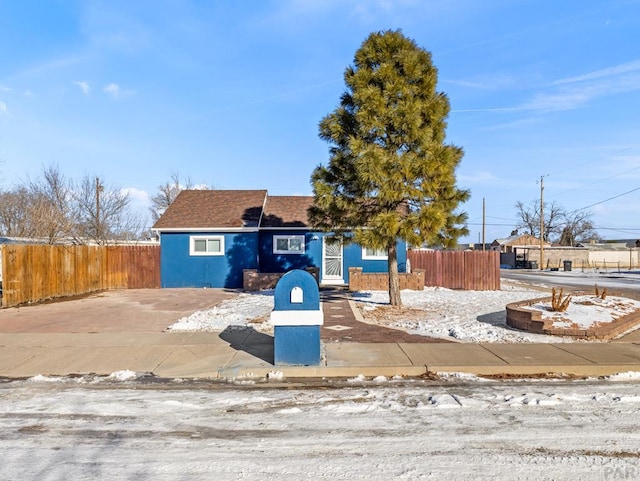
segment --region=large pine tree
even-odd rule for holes
[[[462,148],[445,143],[446,119],[450,109],[446,94],[436,91],[437,71],[431,60],[431,54],[398,31],[387,31],[370,34],[356,53],[353,66],[347,68],[344,76],[346,87],[338,107],[320,122],[320,137],[331,145],[328,166],[319,165],[311,175],[315,201],[309,215],[315,227],[371,249],[387,249],[388,255],[390,304],[401,306],[396,241],[401,238],[414,245],[425,243],[449,247],[455,244],[459,236],[467,234],[465,213],[456,212],[458,205],[468,199],[470,192],[456,188],[455,170],[463,156]]]

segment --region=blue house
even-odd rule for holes
[[[255,269],[263,273],[283,273],[293,269],[318,268],[320,284],[344,285],[349,283],[348,271],[349,267],[361,267],[364,272],[387,272],[387,252],[367,249],[353,243],[343,245],[333,240],[330,234],[312,230],[306,213],[313,201],[313,196],[269,196],[266,190],[186,190],[181,192],[152,228],[160,235],[161,253],[161,287],[193,287],[242,288],[244,269]],[[399,271],[403,272],[406,264],[406,243],[398,242]]]

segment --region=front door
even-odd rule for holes
[[[342,243],[338,240],[333,239],[329,237],[323,237],[323,257],[322,261],[323,269],[321,283],[326,284],[344,284],[343,267],[343,248]]]

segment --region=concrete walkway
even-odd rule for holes
[[[162,378],[198,378],[235,379],[243,377],[264,377],[273,372],[280,372],[287,378],[378,376],[419,376],[429,372],[464,372],[482,375],[527,375],[551,373],[584,376],[598,376],[630,371],[640,371],[640,342],[532,344],[411,343],[323,343],[325,358],[322,366],[307,367],[273,366],[273,338],[250,329],[228,329],[221,333],[105,333],[85,334],[63,333],[0,333],[0,377],[23,378],[40,374],[58,376],[74,374],[91,374],[106,375],[122,370],[150,373]]]
[[[387,330],[374,333],[381,338],[362,337],[365,342],[359,342],[355,334],[361,328],[357,310],[349,309],[349,302],[340,296],[325,296],[323,303],[326,317],[323,329],[323,362],[320,367],[273,366],[273,337],[248,328],[229,328],[221,333],[170,333],[159,330],[163,323],[150,321],[164,316],[165,322],[196,306],[218,302],[227,294],[219,292],[215,300],[207,293],[193,291],[187,301],[188,308],[178,303],[172,292],[165,293],[163,304],[149,299],[143,302],[130,291],[121,301],[129,312],[131,305],[150,319],[142,321],[139,314],[130,319],[120,319],[118,332],[110,323],[108,330],[103,323],[82,326],[95,331],[78,330],[78,323],[69,323],[58,313],[64,332],[54,332],[52,320],[40,324],[36,332],[27,332],[21,319],[28,312],[31,319],[41,310],[30,307],[22,313],[4,311],[0,323],[4,328],[0,334],[0,376],[10,378],[25,378],[39,375],[60,376],[78,374],[106,375],[123,370],[150,373],[163,378],[208,378],[213,379],[262,378],[272,373],[281,373],[286,378],[298,378],[374,376],[417,376],[435,372],[464,372],[482,375],[511,375],[564,374],[582,376],[598,376],[630,371],[640,371],[640,331],[636,331],[615,342],[536,344],[508,344],[442,343],[409,341],[397,331]],[[105,301],[104,318],[114,317],[114,299],[102,297],[97,300]],[[57,309],[69,309],[63,303],[40,309],[50,315]],[[80,302],[80,306],[90,311],[95,323],[96,306]],[[372,333],[374,326],[367,325],[363,332]],[[180,300],[184,299],[185,292],[180,292]]]

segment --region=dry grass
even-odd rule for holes
[[[600,294],[598,287],[596,283],[595,288],[595,296],[601,298],[599,299],[605,300],[607,296],[607,292],[606,287]]]
[[[408,307],[382,306],[377,306],[373,309],[360,309],[361,314],[366,321],[380,325],[387,326],[395,322],[406,320],[419,320],[424,318],[426,310]]]
[[[554,287],[552,290],[551,311],[556,312],[565,312],[568,308],[571,300],[571,296],[570,294],[563,298],[564,294],[563,289],[558,292]]]

